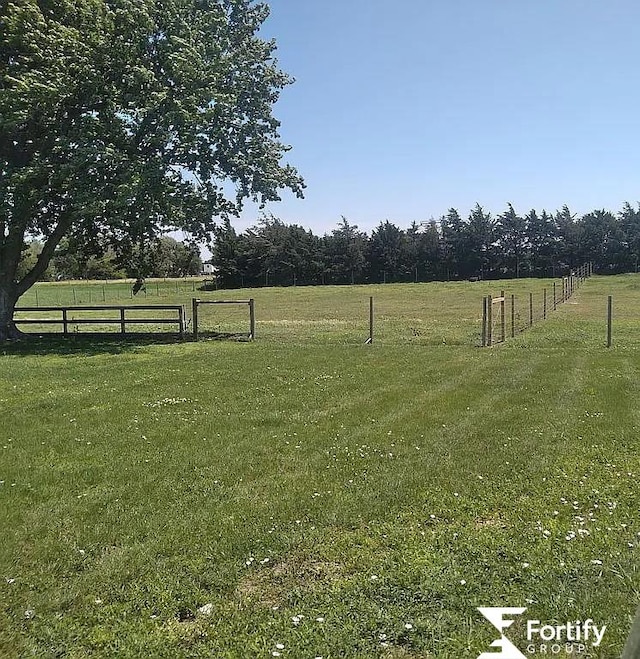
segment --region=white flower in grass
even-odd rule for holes
[[[467,583],[465,579],[461,579],[460,582],[461,585],[466,585],[466,583]]]
[[[405,623],[404,628],[407,630],[413,630],[413,625],[410,623]]]
[[[277,648],[275,649],[281,650],[285,648],[284,644],[280,643],[277,643],[275,647]]]
[[[592,564],[597,565],[601,565],[603,564],[602,560],[596,559],[595,559],[591,561]]]
[[[317,617],[316,620],[317,622],[321,623],[325,622],[325,618],[323,617]]]
[[[35,611],[32,609],[26,609],[24,613],[25,618],[30,619],[34,617],[35,615]]]

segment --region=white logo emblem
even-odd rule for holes
[[[477,607],[482,614],[501,634],[501,638],[494,641],[490,647],[496,648],[500,648],[500,652],[491,652],[483,653],[476,659],[526,659],[525,655],[521,653],[515,645],[503,634],[503,630],[512,625],[514,621],[511,619],[504,619],[503,616],[508,615],[513,616],[523,614],[527,609],[520,607]]]

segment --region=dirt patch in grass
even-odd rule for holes
[[[486,518],[479,518],[474,521],[474,528],[478,529],[489,528],[498,528],[502,529],[507,528],[507,524],[498,516],[496,515]]]
[[[295,590],[310,591],[318,590],[327,587],[343,578],[345,574],[345,566],[339,563],[315,560],[292,559],[281,561],[252,572],[243,577],[236,588],[235,594],[242,601],[255,603],[265,606],[277,606],[283,603],[289,593]]]

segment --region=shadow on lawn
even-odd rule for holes
[[[137,351],[146,346],[177,344],[189,341],[190,337],[181,338],[176,334],[133,334],[124,336],[112,334],[104,334],[94,333],[70,335],[66,337],[54,334],[31,335],[26,339],[18,341],[0,343],[0,357],[11,355],[23,356],[70,355],[93,356],[105,354],[120,354]]]

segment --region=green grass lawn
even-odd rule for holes
[[[254,343],[86,339],[48,339],[0,349],[0,657],[350,657],[475,659],[498,635],[476,610],[478,606],[526,606],[529,610],[506,634],[525,652],[523,617],[554,623],[591,618],[608,629],[600,646],[581,656],[618,658],[640,597],[639,550],[640,276],[594,277],[545,321],[492,349],[478,349],[483,294],[516,294],[519,327],[528,320],[528,291],[534,291],[539,318],[542,288],[551,290],[552,280],[227,291],[216,293],[158,289],[160,301],[188,304],[191,297],[257,299],[258,337]],[[212,311],[207,327],[246,325],[246,309]],[[614,295],[614,345],[606,350],[606,295]],[[369,294],[376,300],[376,341],[367,346]],[[39,305],[50,304],[57,285],[39,285]]]

